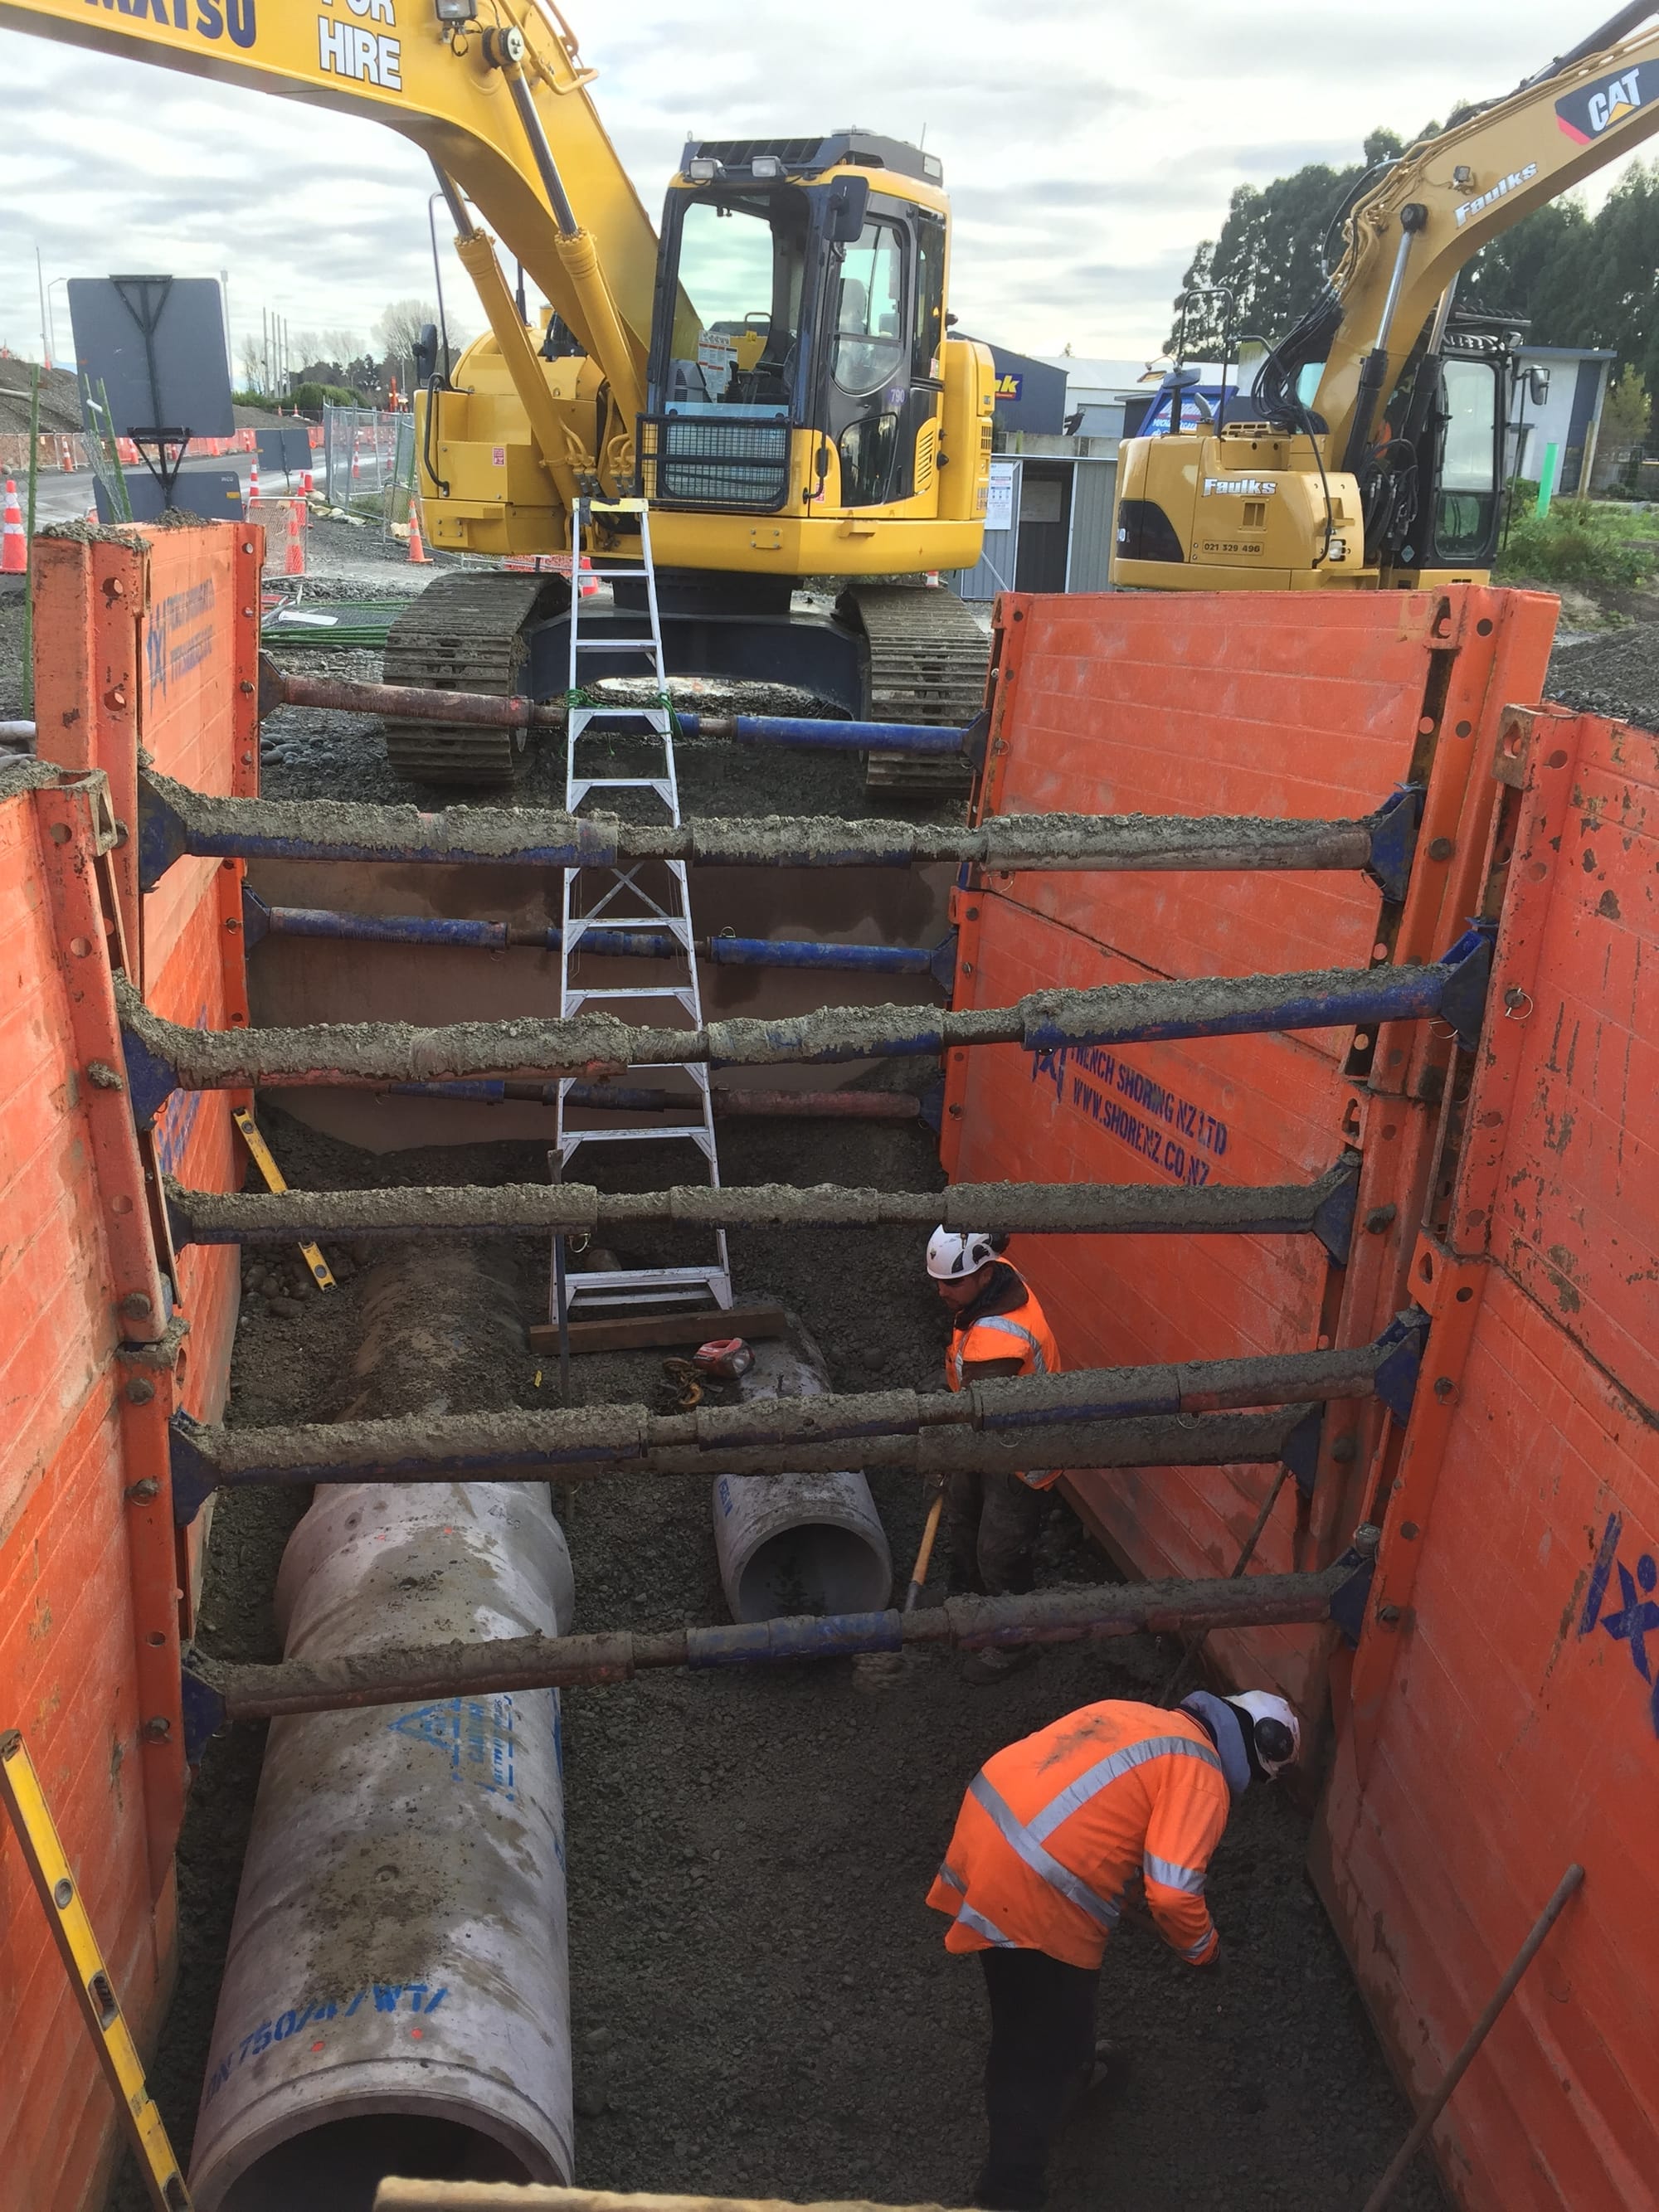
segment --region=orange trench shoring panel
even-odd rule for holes
[[[1443,1025],[1156,1043],[1043,1056],[1006,1047],[951,1055],[943,1149],[953,1177],[1247,1184],[1310,1180],[1349,1150],[1361,1155],[1355,1232],[1346,1267],[1310,1237],[1021,1239],[1016,1245],[1073,1364],[1190,1358],[1367,1341],[1411,1302],[1433,1316],[1421,1379],[1404,1434],[1376,1403],[1329,1408],[1311,1502],[1287,1485],[1254,1564],[1265,1571],[1325,1560],[1366,1516],[1386,1528],[1376,1580],[1352,1661],[1328,1633],[1281,1629],[1212,1639],[1233,1678],[1275,1680],[1329,1723],[1334,1769],[1316,1832],[1314,1869],[1395,2064],[1419,2097],[1434,2084],[1569,1863],[1588,1879],[1436,2130],[1441,2167],[1461,2203],[1482,2212],[1606,2212],[1659,2202],[1659,2044],[1651,1991],[1659,1952],[1651,1901],[1659,1869],[1659,1165],[1644,1110],[1659,1085],[1659,740],[1632,728],[1505,705],[1538,697],[1553,628],[1553,602],[1522,593],[1463,589],[1395,597],[1004,598],[998,609],[987,808],[1358,817],[1407,778],[1426,789],[1414,868],[1397,905],[1358,875],[1000,876],[961,890],[957,1006],[997,1005],[1042,987],[1435,959],[1476,915],[1500,921],[1483,1046],[1458,1061]],[[1228,1572],[1274,1471],[1247,1468],[1075,1472],[1073,1500],[1132,1569],[1152,1575]]]
[[[164,771],[210,792],[252,792],[255,780],[258,533],[219,526],[35,541],[40,760],[59,771],[39,788],[0,772],[0,1298],[15,1321],[0,1370],[0,1725],[23,1729],[140,2045],[157,2026],[172,1975],[175,1939],[173,1855],[187,1784],[179,1703],[179,1656],[201,1542],[174,1534],[166,1426],[175,1407],[213,1420],[225,1403],[237,1290],[235,1253],[195,1247],[173,1262],[156,1209],[158,1168],[222,1190],[241,1183],[228,1093],[175,1098],[151,1139],[137,1136],[124,1085],[112,972],[124,969],[159,1013],[216,1029],[246,1020],[237,866],[191,860],[141,900],[135,870],[139,747]],[[6,2094],[0,2097],[0,2212],[76,2212],[100,2202],[115,2138],[109,2094],[10,1832],[0,1836],[0,2015],[5,2020]]]

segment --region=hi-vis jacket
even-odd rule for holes
[[[1119,1917],[1123,1889],[1137,1869],[1144,1874],[1146,1900],[1164,1942],[1194,1966],[1208,1964],[1219,1948],[1204,1895],[1208,1862],[1226,1826],[1231,1796],[1215,1748],[1200,1722],[1185,1713],[1115,1699],[1085,1707],[994,1754],[969,1787],[946,1856],[926,1901],[952,1917],[945,1948],[959,1953],[995,1947],[1039,1950],[1073,1966],[1097,1966]]]
[[[964,1367],[973,1364],[1020,1359],[1019,1376],[1054,1374],[1062,1370],[1056,1343],[1039,1303],[1013,1267],[1001,1261],[991,1291],[981,1295],[994,1306],[1006,1309],[958,1317],[945,1352],[945,1378],[953,1393],[965,1388]],[[1018,1478],[1036,1488],[1045,1488],[1057,1480],[1060,1470],[1052,1470],[1034,1477],[1022,1474]]]

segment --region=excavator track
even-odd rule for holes
[[[398,618],[386,637],[383,680],[392,684],[511,696],[528,657],[527,629],[542,615],[564,605],[568,587],[562,578],[474,571],[436,578]],[[388,762],[397,775],[417,782],[472,787],[510,785],[524,756],[526,732],[437,723],[386,720],[384,726]]]
[[[983,707],[990,647],[989,637],[954,592],[917,585],[869,584],[850,586],[842,601],[861,623],[869,647],[872,720],[934,726],[967,726]],[[966,763],[950,759],[880,756],[867,761],[866,787],[872,793],[902,793],[938,799],[967,794],[973,774]]]

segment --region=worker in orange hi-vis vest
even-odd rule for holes
[[[953,1392],[996,1377],[1057,1373],[1061,1366],[1055,1341],[1040,1304],[1016,1268],[1001,1257],[1007,1237],[939,1228],[928,1241],[927,1270],[951,1314],[951,1334],[945,1356],[945,1382]],[[953,1594],[1019,1595],[1030,1590],[1034,1578],[1036,1540],[1042,1513],[1042,1491],[1059,1476],[1057,1470],[1040,1474],[954,1472],[943,1480],[951,1546],[950,1586]],[[983,1685],[1000,1680],[1036,1658],[1035,1646],[969,1652],[961,1663],[964,1680]]]
[[[1256,1691],[1224,1698],[1200,1690],[1175,1711],[1116,1699],[1084,1707],[992,1756],[970,1785],[927,1904],[951,1917],[946,1949],[980,1954],[992,2014],[985,2083],[990,2150],[970,2199],[975,2205],[1036,2212],[1046,2203],[1048,2156],[1060,2124],[1095,2078],[1095,1999],[1103,1956],[1133,1877],[1143,1876],[1146,1901],[1164,1941],[1190,1966],[1213,1967],[1221,1946],[1205,1899],[1206,1870],[1235,1800],[1255,1776],[1273,1777],[1297,1756],[1301,1731],[1295,1710],[1279,1695]]]

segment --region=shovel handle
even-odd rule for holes
[[[902,1609],[907,1613],[915,1609],[918,1604],[927,1580],[931,1558],[941,1517],[944,1498],[942,1491],[933,1500],[928,1513]]]

